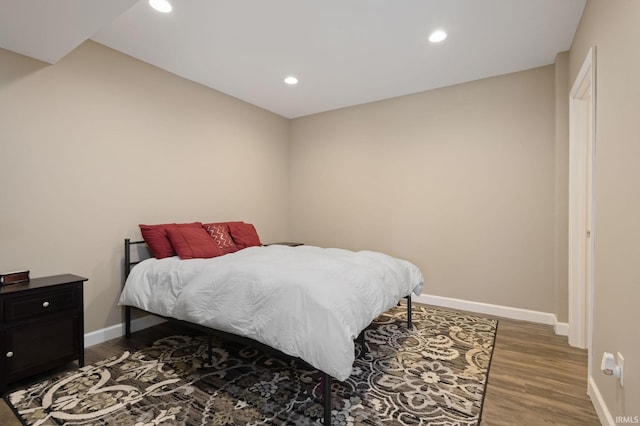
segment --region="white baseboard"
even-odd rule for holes
[[[555,333],[558,335],[564,336],[568,336],[569,328],[569,324],[564,322],[557,322],[557,319],[554,314],[554,319],[556,319],[554,326]]]
[[[85,334],[84,339],[84,347],[88,347],[125,335],[125,323],[121,323]],[[167,320],[151,315],[146,315],[132,320],[131,325],[132,332],[141,330],[164,322]]]
[[[512,319],[528,321],[545,324],[553,325],[556,334],[565,336],[568,335],[568,324],[558,322],[555,314],[524,309],[464,300],[452,298],[422,294],[411,299],[420,303],[484,314],[504,317]]]
[[[601,423],[603,425],[615,426],[616,424],[595,382],[590,375],[588,378],[588,389],[587,393],[591,399],[593,405],[595,409]]]

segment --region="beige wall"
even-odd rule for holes
[[[556,211],[555,154],[556,150],[554,66],[546,67],[291,120],[291,237],[295,240],[325,246],[380,250],[414,261],[426,275],[425,293],[545,312],[556,312]]]
[[[595,258],[594,271],[593,356],[594,362],[591,372],[594,382],[614,420],[616,416],[640,416],[640,333],[637,328],[640,323],[640,275],[638,268],[640,252],[640,168],[637,163],[640,158],[640,43],[640,2],[633,0],[589,0],[573,43],[570,54],[570,82],[574,80],[590,47],[596,46],[596,93],[595,216],[594,230]],[[604,351],[624,354],[626,371],[624,388],[619,387],[615,380],[600,373],[600,360]]]
[[[125,237],[139,238],[138,224],[202,220],[245,220],[255,224],[262,238],[268,241],[284,239],[287,235],[288,123],[286,119],[158,69],[92,42],[86,42],[56,64],[49,66],[23,56],[0,50],[0,192],[0,271],[28,268],[34,277],[62,273],[74,273],[90,278],[85,287],[85,315],[86,333],[121,322],[121,310],[116,307],[121,281],[123,251],[122,242]]]
[[[561,319],[566,312],[565,283],[556,262],[562,242],[555,230],[564,211],[554,211],[554,202],[563,192],[556,187],[554,154],[563,143],[554,126],[559,68],[551,66],[290,121],[170,74],[89,41],[52,66],[0,49],[0,107],[1,155],[6,165],[0,172],[5,203],[0,212],[0,270],[29,268],[34,276],[71,272],[91,278],[87,286],[87,332],[120,322],[120,310],[115,306],[121,278],[122,238],[138,236],[138,222],[244,219],[255,223],[265,241],[291,238],[314,244],[382,250],[415,261],[427,275],[429,294],[557,313]]]

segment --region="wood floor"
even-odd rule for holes
[[[483,426],[513,426],[566,425],[585,426],[601,424],[587,393],[587,351],[569,347],[566,337],[556,336],[551,326],[499,318],[498,331],[490,371],[481,424]]]
[[[578,426],[601,425],[586,392],[587,356],[586,351],[570,347],[565,337],[555,335],[551,326],[499,318],[499,323],[495,348],[491,365],[481,424],[483,426],[507,426],[573,425]],[[125,350],[136,350],[150,344],[159,337],[175,333],[189,332],[174,325],[162,324],[134,334],[130,340],[120,338],[87,348],[85,352],[86,362],[91,363],[121,353]],[[17,426],[21,424],[3,400],[0,404],[0,426]]]

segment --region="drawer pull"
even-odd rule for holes
[[[47,301],[43,302],[42,306],[45,308],[49,307],[50,305],[51,304]]]
[[[6,357],[9,358],[13,357],[14,353],[11,351],[10,351],[6,353]]]

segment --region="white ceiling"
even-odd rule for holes
[[[286,117],[292,118],[532,68],[553,63],[557,53],[569,49],[586,0],[205,0],[170,0],[174,11],[166,15],[151,9],[145,0],[0,0],[0,47],[54,64],[88,38],[183,77],[210,87]],[[427,39],[431,31],[440,27],[448,32],[448,38],[440,44],[431,44]],[[300,79],[298,86],[287,86],[282,80],[291,73]]]

